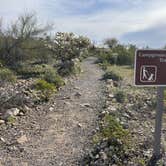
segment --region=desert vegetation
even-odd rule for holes
[[[152,155],[152,142],[154,130],[154,120],[155,116],[154,112],[156,107],[155,88],[138,88],[133,86],[133,75],[134,57],[137,47],[132,44],[124,45],[114,38],[109,38],[104,41],[102,48],[98,46],[93,45],[89,38],[66,32],[54,32],[54,26],[50,24],[42,26],[34,13],[26,13],[17,18],[16,22],[13,23],[8,27],[3,26],[3,20],[0,24],[0,118],[1,129],[0,148],[7,150],[4,153],[12,152],[17,157],[24,156],[27,160],[28,149],[24,150],[23,144],[29,140],[25,137],[30,137],[32,146],[36,146],[34,139],[39,138],[38,146],[46,146],[52,158],[56,158],[54,151],[58,157],[62,152],[62,160],[68,160],[66,154],[70,154],[69,159],[73,158],[78,155],[85,156],[81,161],[82,165],[113,165],[142,166],[150,164],[150,159]],[[33,152],[33,148],[28,155],[33,158],[32,162],[36,161],[35,155],[42,153],[37,150]],[[89,140],[93,145],[88,153],[81,154],[84,150],[84,146],[89,145]],[[15,138],[15,143],[8,143],[3,137],[12,142],[11,136]],[[43,136],[46,141],[49,134],[51,142],[43,143]],[[164,157],[157,164],[165,163]],[[63,149],[67,149],[65,144],[69,145],[68,153]],[[58,146],[54,149],[48,149],[56,144]],[[42,162],[42,157],[41,155],[39,166]],[[76,154],[71,149],[76,149]],[[81,65],[85,71],[82,72]],[[165,146],[165,139],[162,146]],[[57,135],[57,140],[53,138]],[[20,134],[23,130],[24,135]],[[48,130],[48,133],[42,133]],[[88,56],[89,60],[85,60]],[[101,96],[101,100],[97,97]],[[165,134],[165,129],[162,133]],[[34,156],[31,156],[32,152]]]
[[[92,45],[89,39],[85,37],[81,36],[77,36],[72,33],[68,33],[58,32],[54,33],[53,24],[41,25],[38,21],[36,13],[25,13],[19,17],[14,23],[11,23],[9,27],[3,27],[3,22],[1,19],[0,30],[0,82],[2,86],[19,81],[19,79],[25,79],[27,80],[31,78],[39,80],[34,82],[34,86],[36,90],[42,91],[43,94],[47,94],[47,98],[50,93],[43,93],[47,89],[56,92],[60,87],[64,85],[64,82],[62,77],[71,75],[72,74],[76,74],[80,72],[80,60],[88,55],[88,53],[92,47]],[[55,35],[49,36],[51,32]]]

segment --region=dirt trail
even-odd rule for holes
[[[83,72],[78,79],[73,81],[66,86],[62,88],[55,98],[51,103],[44,107],[39,107],[39,109],[31,113],[28,117],[24,117],[15,127],[11,129],[7,129],[6,134],[3,130],[4,137],[10,142],[10,145],[1,147],[0,157],[2,165],[27,166],[49,166],[53,165],[58,166],[74,166],[79,165],[79,162],[86,151],[91,147],[92,143],[92,135],[97,125],[97,113],[101,107],[101,100],[103,83],[100,79],[103,73],[101,69],[96,65],[94,63],[96,58],[89,58],[83,62],[82,65]],[[23,144],[19,144],[11,143],[13,139],[18,137],[18,132],[21,135],[26,135],[27,139]],[[12,133],[16,133],[17,132],[16,136]],[[9,137],[14,137],[10,140]]]

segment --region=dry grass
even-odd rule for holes
[[[133,85],[134,79],[134,69],[129,66],[123,66],[112,65],[108,66],[107,70],[110,71],[110,70],[115,72],[123,78],[124,81],[125,79],[125,83],[126,82]]]

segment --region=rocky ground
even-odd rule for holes
[[[0,124],[0,165],[9,166],[44,166],[48,165],[63,166],[89,165],[100,166],[136,166],[157,165],[162,166],[166,165],[166,155],[165,151],[166,141],[165,137],[166,135],[166,116],[165,112],[163,117],[162,140],[162,158],[158,161],[152,159],[153,147],[153,141],[156,103],[156,88],[141,88],[133,87],[129,77],[123,78],[123,81],[119,82],[108,79],[105,83],[101,78],[104,73],[95,63],[96,58],[89,58],[82,63],[83,72],[79,77],[70,78],[66,86],[62,87],[58,93],[47,103],[42,103],[35,92],[32,89],[33,79],[25,80],[20,80],[14,85],[7,86],[0,89],[1,95],[1,107],[0,111],[1,115]],[[111,115],[122,127],[121,131],[127,131],[129,136],[124,137],[122,141],[121,140],[117,139],[111,140],[107,138],[102,138],[99,142],[95,142],[94,138],[105,126],[103,119],[106,115]],[[119,100],[116,95],[119,90],[124,92],[123,100]],[[128,146],[124,149],[121,141],[128,142]]]
[[[96,130],[98,113],[102,105],[102,94],[103,82],[100,80],[102,76],[103,72],[95,63],[96,58],[89,58],[82,63],[83,73],[77,78],[71,79],[69,83],[61,89],[55,97],[51,99],[49,103],[44,104],[40,103],[31,102],[27,103],[36,95],[30,90],[32,80],[27,81],[21,80],[17,86],[11,86],[9,91],[14,96],[19,96],[18,101],[21,101],[20,107],[16,109],[14,104],[8,108],[3,104],[4,106],[1,111],[1,115],[0,138],[0,165],[11,166],[47,166],[51,165],[60,166],[60,165],[64,166],[81,165],[81,159],[92,145],[92,136]],[[9,102],[8,97],[3,100]],[[15,95],[16,89],[19,95]],[[6,114],[4,110],[7,110],[8,113]],[[4,88],[0,90],[4,92]]]
[[[117,139],[112,142],[107,138],[103,138],[97,143],[92,152],[87,155],[84,162],[88,165],[94,165],[98,166],[103,165],[107,166],[111,165],[116,166],[120,165],[124,166],[156,166],[154,165],[165,166],[166,164],[165,142],[166,132],[165,128],[166,126],[165,120],[166,118],[165,112],[163,116],[162,141],[162,150],[161,148],[162,157],[158,160],[156,160],[152,157],[153,153],[153,145],[154,138],[153,140],[155,122],[156,108],[156,88],[143,88],[133,87],[133,82],[132,84],[131,78],[123,78],[123,81],[118,83],[110,79],[106,80],[107,93],[107,97],[105,105],[105,109],[101,112],[101,117],[108,115],[114,116],[115,120],[120,123],[124,130],[128,131],[130,137],[123,138],[127,140],[130,138],[129,143],[129,147],[123,151],[119,150],[121,146],[123,140],[119,140]],[[122,102],[117,100],[116,94],[118,90],[123,91],[125,100]],[[106,127],[103,118],[101,118],[100,121],[101,124],[100,129],[101,130]],[[113,151],[116,153],[112,154],[112,152]]]

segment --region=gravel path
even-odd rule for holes
[[[81,165],[79,161],[92,145],[92,135],[94,132],[97,125],[97,114],[101,107],[101,103],[103,82],[99,80],[102,77],[103,71],[94,63],[96,59],[91,57],[86,60],[82,63],[82,68],[84,72],[76,79],[61,89],[54,99],[44,106],[40,106],[36,109],[32,110],[29,114],[22,118],[18,118],[18,122],[13,126],[3,126],[0,130],[1,134],[0,153],[0,157],[1,161],[0,165],[11,166],[49,166],[53,165],[58,166],[72,166]],[[21,143],[18,143],[18,138],[22,138],[23,139]]]

